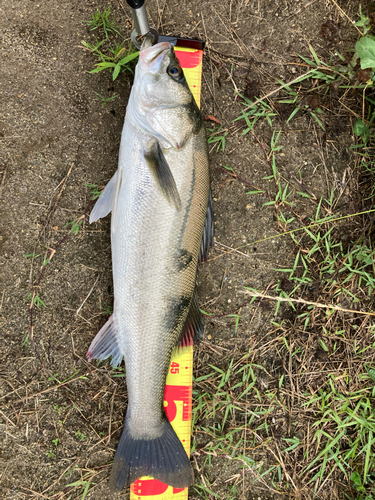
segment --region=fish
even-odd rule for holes
[[[203,336],[203,326],[196,293],[196,278],[198,263],[206,259],[208,251],[213,242],[213,218],[207,142],[200,111],[189,88],[183,71],[171,45],[165,41],[141,50],[127,107],[120,145],[118,168],[98,199],[90,215],[90,224],[111,213],[111,242],[114,294],[113,314],[92,341],[87,354],[89,359],[103,360],[111,357],[111,363],[115,368],[125,361],[128,402],[123,428],[114,459],[109,484],[111,491],[121,490],[142,476],[151,476],[173,487],[182,488],[193,485],[194,477],[189,458],[165,414],[163,403],[164,389],[172,353]]]

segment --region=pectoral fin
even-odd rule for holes
[[[181,201],[173,175],[162,151],[159,143],[155,142],[144,154],[146,162],[156,181],[158,186],[170,204],[174,204],[178,211],[181,207]]]

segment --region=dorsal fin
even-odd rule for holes
[[[213,247],[214,241],[214,225],[213,204],[211,191],[210,189],[208,205],[206,215],[206,219],[202,239],[200,251],[199,256],[199,263],[205,262],[208,256],[209,247]]]

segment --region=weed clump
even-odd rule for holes
[[[97,73],[106,70],[111,70],[113,81],[119,76],[120,72],[124,72],[128,71],[133,74],[135,61],[139,53],[131,43],[130,39],[125,39],[120,32],[114,21],[110,19],[111,10],[109,6],[107,9],[102,12],[98,8],[97,12],[92,15],[92,19],[86,22],[90,31],[97,31],[100,36],[93,41],[81,41],[83,47],[89,51],[100,61],[95,64],[96,67],[89,73]],[[104,98],[98,94],[102,99],[102,106],[115,97]]]

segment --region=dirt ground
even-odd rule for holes
[[[113,83],[110,73],[89,74],[96,58],[80,44],[93,38],[85,23],[97,9],[110,5],[96,0],[3,0],[1,4],[0,129],[0,257],[1,261],[0,318],[1,337],[0,362],[0,497],[8,500],[82,498],[89,473],[91,484],[86,499],[112,499],[107,489],[108,476],[126,407],[125,378],[111,376],[108,365],[96,367],[86,362],[87,347],[107,318],[106,308],[113,304],[110,250],[109,217],[90,227],[87,215],[77,236],[70,233],[44,268],[39,290],[40,303],[32,318],[37,355],[30,339],[30,296],[49,248],[54,250],[69,229],[66,225],[82,216],[90,202],[91,192],[87,184],[106,185],[117,167],[120,137],[132,76],[125,72]],[[207,40],[203,71],[202,114],[217,118],[228,132],[224,153],[212,145],[210,156],[216,244],[207,262],[199,267],[199,296],[202,309],[215,316],[205,319],[206,337],[195,350],[196,377],[205,373],[207,365],[225,366],[232,357],[263,341],[272,327],[274,304],[249,305],[243,286],[264,290],[274,287],[279,275],[274,268],[290,267],[294,258],[290,239],[280,238],[253,244],[280,231],[273,206],[264,206],[275,190],[271,167],[261,147],[268,150],[273,130],[264,119],[255,129],[259,142],[251,134],[243,135],[231,122],[240,115],[242,107],[234,89],[250,98],[264,95],[291,80],[306,71],[297,55],[311,56],[309,43],[323,59],[338,47],[351,46],[358,35],[337,5],[352,19],[356,18],[359,2],[351,0],[330,1],[270,0],[185,0],[147,0],[151,22],[162,32]],[[285,123],[292,109],[275,101],[280,92],[266,101],[276,115],[282,148],[278,157],[292,186],[295,207],[284,210],[287,217],[293,214],[303,221],[312,216],[316,206],[295,193],[299,190],[298,177],[317,200],[342,184],[351,160],[352,117],[331,95],[321,104],[324,132],[308,111],[299,113],[291,122]],[[205,477],[218,498],[270,499],[282,497],[219,455],[209,467],[198,452],[194,459],[196,479],[204,486]],[[130,19],[126,1],[111,0],[112,13],[123,33],[130,36]],[[95,94],[121,96],[102,107]],[[322,36],[321,27],[330,19],[338,29]],[[339,204],[351,204],[348,192],[343,189]],[[208,497],[191,488],[189,499]],[[223,316],[231,312],[241,316],[236,332],[235,318]],[[239,481],[237,492],[229,496],[228,487]],[[276,362],[273,358],[256,361],[270,367]],[[209,119],[205,122],[208,129],[218,129],[218,124]],[[316,109],[306,95],[306,110]],[[81,481],[81,485],[71,489],[66,485]],[[260,189],[264,194],[252,195],[247,192]],[[203,438],[195,436],[198,450]],[[246,244],[239,252],[226,252]],[[129,498],[125,491],[118,498]]]

